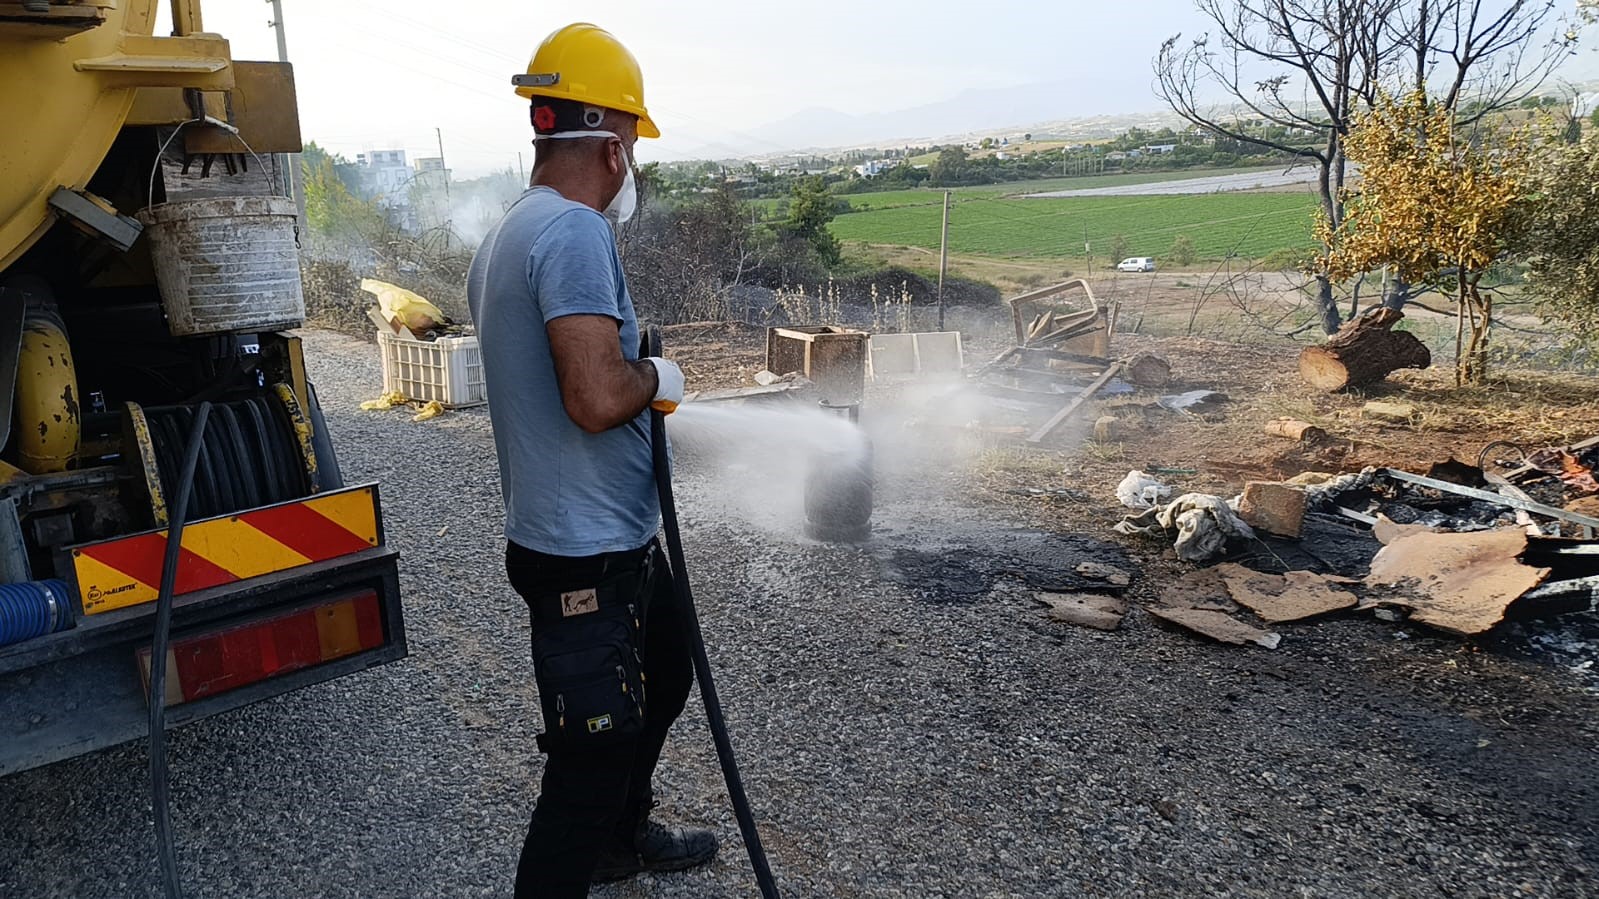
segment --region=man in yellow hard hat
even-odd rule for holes
[[[670,360],[639,357],[639,328],[614,241],[613,226],[629,219],[636,207],[632,148],[638,138],[660,135],[644,105],[642,79],[636,59],[609,32],[577,23],[552,33],[537,49],[526,73],[513,77],[518,94],[529,99],[536,151],[531,186],[485,238],[469,270],[468,298],[480,341],[505,504],[508,577],[531,611],[534,670],[546,730],[537,739],[547,757],[539,796],[519,861],[516,897],[582,897],[593,880],[618,879],[644,871],[681,870],[714,858],[718,843],[710,831],[668,828],[651,819],[652,778],[670,726],[684,708],[693,681],[691,658],[656,534],[661,521],[652,471],[648,418],[651,405],[668,411],[683,399],[684,375]]]

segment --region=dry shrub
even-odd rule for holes
[[[367,242],[314,237],[302,256],[302,279],[309,323],[357,336],[371,337],[374,332],[365,312],[376,303],[373,297],[359,288],[362,278],[375,278],[410,289],[434,303],[454,322],[470,321],[464,288],[473,252],[440,229],[413,236],[396,229],[388,229]]]

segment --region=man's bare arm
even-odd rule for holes
[[[610,316],[580,314],[558,317],[548,322],[546,327],[564,407],[571,420],[587,433],[600,433],[632,420],[649,405],[657,392],[658,378],[655,366],[643,360],[629,363],[622,355],[618,339],[619,323]]]

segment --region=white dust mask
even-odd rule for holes
[[[637,190],[633,162],[624,142],[623,156],[626,161],[626,170],[623,183],[602,212],[609,220],[618,225],[625,223],[633,216],[637,208]],[[620,135],[608,131],[588,130],[535,135],[534,141],[591,138],[613,138],[621,140]]]

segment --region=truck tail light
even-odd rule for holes
[[[179,637],[171,642],[167,655],[166,703],[170,706],[203,698],[384,645],[384,629],[377,592],[370,590],[307,608],[221,630]],[[147,694],[150,686],[151,650],[147,646],[137,652]]]

